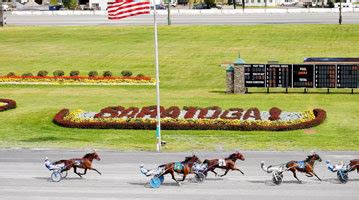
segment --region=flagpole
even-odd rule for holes
[[[157,152],[160,152],[161,150],[161,136],[160,109],[160,100],[159,81],[159,70],[158,51],[158,42],[157,31],[156,12],[156,4],[155,0],[153,0],[154,16],[154,27],[155,45],[155,56],[156,74],[156,87],[157,105],[157,120],[156,129],[157,147]]]

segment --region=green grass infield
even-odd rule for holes
[[[358,57],[359,47],[359,25],[262,25],[258,26],[159,26],[159,54],[161,90],[161,104],[166,107],[173,106],[219,106],[223,108],[240,107],[244,108],[257,107],[261,110],[267,110],[275,105],[285,111],[300,111],[316,108],[321,108],[327,111],[327,118],[324,123],[309,130],[278,132],[252,131],[173,131],[163,130],[162,135],[167,144],[164,151],[177,151],[230,150],[234,149],[259,150],[359,150],[359,100],[358,89],[351,95],[349,90],[331,90],[336,93],[327,94],[325,89],[310,89],[308,94],[303,94],[301,89],[290,89],[290,94],[284,94],[284,89],[276,89],[270,94],[265,93],[265,89],[250,89],[252,93],[244,95],[225,94],[225,70],[218,64],[234,61],[240,51],[242,57],[248,63],[265,63],[270,60],[276,60],[282,63],[302,63],[304,57]],[[0,113],[0,147],[106,148],[124,150],[155,150],[155,131],[141,130],[91,130],[62,128],[51,122],[54,115],[62,108],[75,109],[79,108],[88,111],[99,111],[102,107],[119,105],[139,107],[156,104],[155,86],[58,86],[0,85],[0,98],[9,98],[17,101],[18,108]],[[102,72],[108,70],[119,76],[122,70],[130,70],[136,75],[141,73],[155,78],[153,32],[152,26],[120,27],[98,26],[96,27],[8,27],[0,29],[0,75],[5,75],[9,72],[14,72],[18,75],[28,72],[35,74],[40,70],[54,71],[63,69],[67,75],[72,70],[79,70],[83,76],[92,70]]]

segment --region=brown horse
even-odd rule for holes
[[[221,177],[225,176],[228,172],[230,170],[235,170],[241,172],[244,176],[244,174],[240,169],[236,168],[235,163],[237,160],[238,159],[244,161],[245,159],[243,155],[237,151],[236,152],[228,156],[227,158],[223,159],[225,161],[222,163],[220,163],[221,159],[215,159],[210,160],[206,159],[203,163],[203,164],[207,164],[208,167],[206,171],[205,170],[205,175],[207,175],[207,172],[210,171],[216,175],[216,176],[218,175],[214,170],[217,168],[223,169],[227,170],[225,172]]]
[[[356,168],[358,174],[359,172],[359,159],[353,159],[355,160],[350,160],[350,161],[349,165],[351,170],[349,171],[354,171]]]
[[[289,161],[286,165],[289,171],[292,171],[294,177],[300,182],[302,181],[298,179],[296,175],[296,171],[304,173],[306,173],[307,178],[308,177],[313,177],[313,175],[317,177],[320,181],[322,181],[317,175],[314,171],[314,165],[316,161],[322,162],[320,161],[322,161],[321,157],[317,154],[315,153],[313,153],[307,157],[304,161]]]
[[[101,160],[95,150],[93,153],[89,153],[85,155],[81,158],[74,158],[67,160],[60,160],[53,163],[54,165],[63,163],[65,167],[64,168],[61,172],[71,170],[69,169],[74,168],[74,173],[81,177],[86,174],[87,170],[93,170],[97,172],[97,173],[101,175],[101,173],[96,169],[92,167],[92,161],[95,159],[99,161]],[[79,173],[77,172],[77,168],[81,168],[84,169],[84,173]]]
[[[158,166],[161,168],[164,168],[164,173],[161,175],[171,174],[173,180],[175,181],[180,185],[182,184],[178,181],[182,181],[181,182],[185,180],[186,176],[192,172],[192,167],[194,164],[195,163],[201,163],[200,159],[197,156],[193,155],[194,156],[186,157],[184,161],[175,163],[175,162],[170,163]],[[174,171],[175,172],[179,174],[183,174],[183,176],[182,180],[176,180],[174,175]],[[175,165],[181,167],[177,168],[176,169]]]

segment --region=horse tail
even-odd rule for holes
[[[296,161],[290,161],[286,163],[286,167],[288,168],[292,168],[293,167],[293,163],[294,165]]]
[[[203,164],[205,164],[209,165],[210,161],[207,159],[206,158],[203,162]]]

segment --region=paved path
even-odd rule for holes
[[[217,15],[219,14],[197,15],[172,15],[172,24],[177,25],[244,25],[267,24],[338,24],[338,13],[292,13],[290,14],[225,14]],[[153,16],[147,15],[138,16],[120,20],[110,21],[103,15],[74,15],[68,16],[46,15],[42,16],[30,15],[10,15],[7,20],[9,25],[24,26],[28,26],[32,25],[39,26],[51,26],[55,25],[59,26],[90,25],[153,25]],[[343,24],[359,24],[359,13],[343,13]],[[161,14],[158,19],[159,24],[167,25],[167,16]]]
[[[247,160],[236,164],[245,172],[244,176],[236,172],[229,172],[227,177],[219,178],[209,175],[207,180],[200,184],[186,182],[180,187],[167,177],[164,184],[158,189],[154,189],[143,187],[148,178],[139,173],[139,164],[144,163],[146,167],[150,168],[166,162],[181,160],[191,153],[163,153],[137,152],[129,153],[99,150],[98,152],[102,159],[101,161],[94,161],[94,167],[104,174],[101,176],[91,171],[82,179],[72,173],[64,180],[57,183],[49,181],[50,172],[43,166],[43,158],[46,156],[53,160],[83,156],[86,151],[54,150],[4,150],[0,151],[0,199],[109,199],[116,199],[123,198],[132,199],[136,198],[141,199],[183,199],[187,198],[234,199],[297,199],[301,200],[306,199],[326,200],[331,199],[356,199],[359,194],[359,175],[355,172],[350,173],[350,181],[346,184],[338,184],[333,173],[328,172],[323,161],[315,167],[318,175],[323,179],[323,183],[313,178],[307,178],[303,173],[298,176],[303,180],[303,184],[298,184],[289,172],[284,174],[284,183],[279,186],[273,186],[270,181],[270,175],[260,170],[259,165],[261,160],[274,164],[292,160],[303,160],[307,152],[243,152]],[[324,160],[329,159],[334,162],[351,159],[359,157],[359,152],[318,152]],[[229,153],[197,153],[200,158],[224,157]]]

